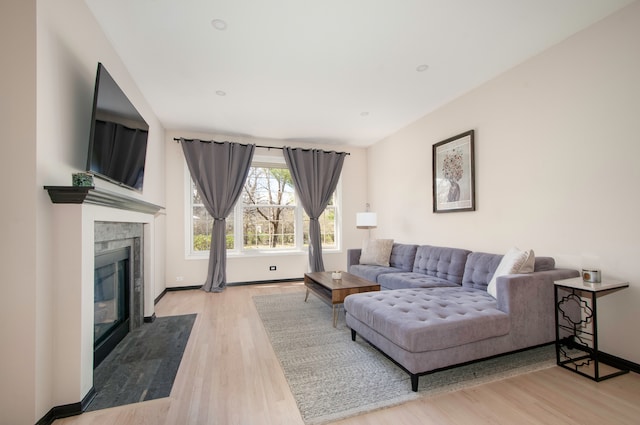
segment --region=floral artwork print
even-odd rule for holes
[[[445,155],[442,171],[445,179],[449,180],[450,186],[449,192],[447,198],[448,202],[454,202],[459,200],[460,196],[460,188],[458,182],[463,177],[463,156],[461,151],[457,149],[453,149]]]
[[[474,163],[474,130],[469,131],[455,136],[433,145],[433,153],[432,157],[433,163],[433,208],[435,212],[470,211],[475,210]]]
[[[458,149],[453,149],[451,152],[447,153],[444,159],[443,170],[444,177],[449,180],[458,181],[462,178],[463,173],[462,162],[463,161],[462,154]]]

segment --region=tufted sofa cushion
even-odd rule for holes
[[[390,257],[390,266],[404,271],[410,271],[413,267],[417,251],[418,245],[403,244],[394,242]]]
[[[379,283],[383,289],[388,290],[410,288],[422,288],[445,287],[459,287],[459,285],[444,279],[419,273],[411,272],[401,272],[397,273],[388,273],[377,277]]]
[[[485,290],[485,291],[496,270],[502,259],[503,255],[479,252],[472,252],[468,257],[464,272],[462,283],[463,287]]]
[[[390,267],[374,265],[358,265],[360,250],[351,249],[349,255],[359,255],[353,259],[348,266],[348,272],[374,282],[378,282],[378,277],[383,274],[392,273],[397,273],[411,270],[413,266],[418,245],[405,244],[399,243],[394,243],[391,252],[389,260]]]
[[[444,287],[450,287],[459,286],[462,280],[466,259],[470,252],[462,249],[431,246],[425,245],[417,247],[413,269],[413,271],[397,273],[389,273],[377,276],[377,281],[383,289],[423,288]]]
[[[374,292],[350,295],[345,300],[344,306],[348,314],[365,324],[398,346],[410,352],[422,352],[449,348],[507,334],[510,329],[510,322],[507,314],[497,309],[497,301],[483,290],[457,288],[403,289],[392,291]]]
[[[471,252],[463,249],[424,245],[418,247],[412,272],[435,277],[461,285],[467,257]]]
[[[349,273],[350,273],[368,280],[372,282],[378,282],[381,276],[385,274],[393,274],[402,272],[402,270],[394,267],[389,267],[373,265],[361,265],[357,264],[349,267]]]

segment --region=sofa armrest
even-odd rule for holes
[[[361,254],[361,248],[357,248],[359,249],[348,249],[347,252],[347,271],[349,271],[352,265],[356,265],[360,263],[359,262]]]
[[[511,330],[518,341],[517,346],[528,347],[553,341],[555,337],[555,318],[554,281],[580,276],[578,270],[564,269],[555,269],[546,271],[535,272],[527,274],[515,274],[498,277],[496,282],[497,296],[497,308],[509,314],[511,322]]]

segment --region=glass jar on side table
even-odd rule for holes
[[[596,381],[608,379],[629,372],[629,370],[603,362],[598,347],[597,308],[597,298],[612,293],[628,287],[628,282],[612,280],[604,280],[598,283],[585,282],[582,278],[575,278],[554,281],[555,293],[556,353],[557,365]]]

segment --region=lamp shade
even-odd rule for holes
[[[364,212],[360,213],[357,213],[356,219],[356,223],[357,227],[367,228],[376,227],[377,223],[377,214],[373,212]]]

